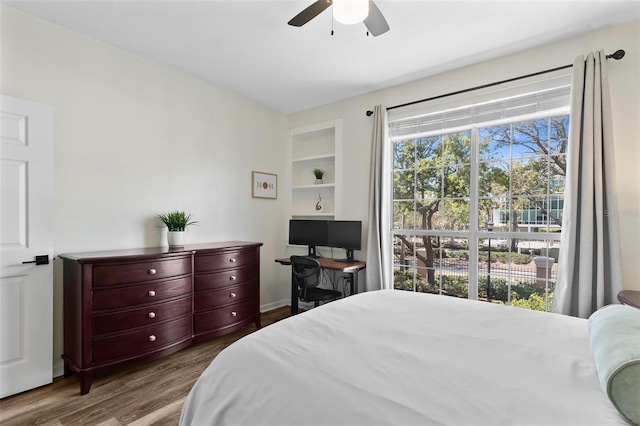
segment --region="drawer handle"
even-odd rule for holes
[[[154,342],[156,340],[156,336],[154,335],[150,335],[148,339],[150,342]]]
[[[228,278],[232,281],[235,281],[237,278],[237,276],[233,276],[233,275]]]
[[[235,263],[236,261],[236,259],[234,258],[230,258],[229,261],[231,263]]]
[[[157,293],[153,290],[150,290],[148,293],[148,294],[150,297],[154,297],[156,294]]]
[[[233,317],[237,316],[237,312],[233,311],[231,313],[232,318]]]
[[[152,319],[156,317],[156,316],[155,312],[149,312],[148,315],[148,317]]]
[[[230,297],[233,298],[234,298],[238,295],[237,294],[232,292],[231,294],[230,292]]]
[[[150,269],[149,270],[149,274],[154,275],[157,273],[157,270],[153,268],[152,268]]]

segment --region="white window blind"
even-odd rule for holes
[[[526,81],[520,81],[516,84],[507,84],[495,87],[490,90],[475,91],[447,99],[421,103],[389,112],[389,135],[392,139],[443,130],[450,130],[468,127],[481,123],[498,122],[504,120],[511,120],[515,117],[525,117],[567,108],[570,102],[571,86],[571,70],[551,75]]]

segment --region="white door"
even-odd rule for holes
[[[52,107],[1,95],[0,100],[0,398],[17,393],[52,382],[53,368],[52,349],[53,343],[53,283],[52,264],[23,263],[36,260],[36,256],[48,255],[50,263],[53,252],[53,112]]]

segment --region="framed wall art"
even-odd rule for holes
[[[258,198],[277,199],[277,176],[278,175],[274,174],[252,171],[252,198]]]

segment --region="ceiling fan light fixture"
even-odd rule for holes
[[[340,23],[350,25],[359,23],[365,20],[369,13],[369,0],[333,0],[333,13],[334,19]]]

